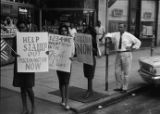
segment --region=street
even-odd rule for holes
[[[121,100],[122,101],[108,106],[103,106],[98,108],[101,108],[93,111],[89,111],[81,114],[159,114],[160,112],[160,93],[158,93],[158,92],[160,88],[151,87],[147,87],[149,88],[143,90],[143,91],[137,93],[133,93],[129,96],[128,97]]]

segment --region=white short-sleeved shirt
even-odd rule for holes
[[[109,33],[104,36],[106,37],[110,37],[115,46],[115,50],[118,51],[126,51],[128,47],[131,47],[132,45],[132,48],[136,49],[140,48],[141,44],[141,41],[133,35],[131,33],[125,32],[122,34],[122,43],[121,47],[122,45],[121,49],[117,48],[119,47],[120,33],[121,32],[112,32],[114,33]]]

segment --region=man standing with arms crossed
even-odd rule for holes
[[[126,28],[125,24],[121,23],[119,23],[118,27],[119,31],[117,32],[109,33],[104,36],[107,38],[111,38],[111,39],[114,44],[116,52],[115,69],[116,86],[117,88],[113,90],[123,92],[127,92],[128,87],[129,75],[132,63],[132,55],[131,51],[135,49],[139,49],[141,44],[141,41],[135,37],[135,36],[130,33],[126,32],[125,29]]]

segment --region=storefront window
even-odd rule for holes
[[[50,32],[58,31],[53,29],[58,29],[59,25],[64,24],[68,26],[69,26],[71,22],[74,24],[78,32],[83,32],[84,26],[91,25],[95,24],[94,23],[94,11],[92,10],[87,11],[83,10],[75,11],[71,10],[73,11],[66,11],[68,10],[63,11],[59,10],[55,11],[51,10],[53,11],[44,11],[43,14],[43,28],[47,30],[44,30]]]
[[[118,23],[127,23],[128,17],[128,0],[113,0],[115,1],[111,0],[113,1],[112,4],[109,4],[108,9],[109,13],[108,11],[109,21],[109,29],[108,27],[109,32],[113,32],[117,31],[118,27]]]
[[[155,25],[156,13],[155,15],[156,9],[155,10],[156,6],[156,2],[153,0],[142,0],[141,7],[141,21],[140,19],[141,23],[141,28],[140,37],[143,38],[153,38],[151,37],[155,36]]]

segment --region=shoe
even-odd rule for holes
[[[94,93],[93,94],[93,90],[92,92],[87,91],[83,96],[84,99],[89,99],[87,98],[92,97]]]
[[[122,90],[121,93],[127,93],[127,90]]]
[[[27,110],[22,112],[20,113],[22,114],[29,114],[29,111]]]
[[[61,106],[65,106],[66,104],[63,102],[60,103]]]
[[[66,105],[65,108],[66,110],[70,110],[70,106]]]
[[[117,88],[115,89],[113,90],[115,91],[119,91],[117,92],[123,91],[122,88]]]

